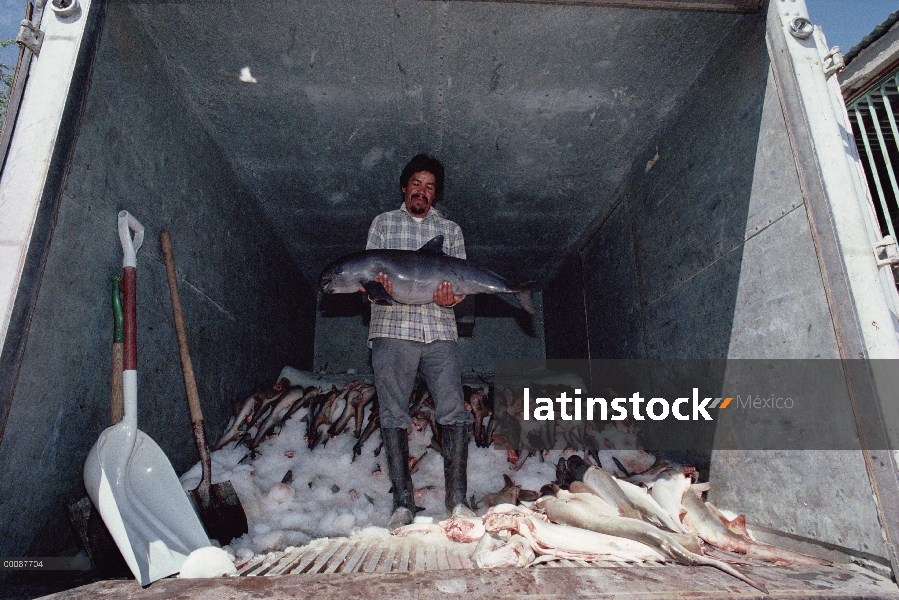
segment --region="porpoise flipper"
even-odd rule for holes
[[[376,281],[370,281],[363,284],[363,286],[368,294],[369,298],[375,303],[383,305],[392,305],[395,301],[380,282]]]

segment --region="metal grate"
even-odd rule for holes
[[[294,574],[337,573],[378,573],[435,570],[468,569],[473,566],[468,556],[446,548],[427,545],[397,544],[369,545],[343,539],[335,540],[317,541],[301,548],[296,548],[252,558],[238,569],[238,576],[268,576]]]
[[[876,195],[875,207],[877,211],[881,229],[896,239],[896,230],[899,226],[899,186],[897,182],[896,169],[899,165],[899,130],[897,126],[899,105],[899,69],[898,67],[861,95],[847,103],[847,109],[853,129],[859,154],[863,164],[869,187]]]
[[[238,568],[238,575],[244,577],[270,576],[296,574],[363,573],[377,573],[468,569],[476,567],[467,555],[448,547],[409,543],[393,543],[389,541],[375,545],[343,539],[331,540],[317,540],[306,546],[254,557]],[[641,568],[662,568],[670,565],[663,563],[640,562],[631,564],[618,561],[604,561],[586,562],[582,560],[559,559],[537,565],[533,568],[575,568],[579,567],[602,568],[632,567]]]

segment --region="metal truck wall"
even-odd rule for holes
[[[781,106],[765,43],[765,20],[761,15],[752,27],[736,29],[695,83],[658,137],[650,142],[636,164],[616,203],[608,209],[579,251],[568,259],[569,271],[581,264],[585,316],[572,315],[547,337],[547,348],[562,357],[559,341],[586,324],[590,358],[839,358],[839,354]],[[859,452],[732,452],[711,452],[712,499],[721,507],[745,513],[749,523],[842,546],[861,553],[885,556],[870,484]],[[665,432],[654,430],[649,437],[664,445]],[[547,291],[546,306],[558,306],[557,295]]]
[[[0,521],[4,522],[0,556],[53,556],[76,545],[64,512],[64,501],[83,497],[82,471],[85,455],[109,422],[111,335],[110,277],[121,270],[121,250],[116,231],[116,213],[121,209],[129,210],[146,226],[147,238],[138,255],[138,426],[160,444],[178,473],[197,460],[186,402],[165,272],[158,241],[159,231],[168,228],[173,238],[188,336],[208,433],[214,437],[229,416],[229,402],[251,391],[257,379],[270,384],[283,364],[311,366],[314,295],[260,211],[257,202],[233,176],[216,143],[198,126],[176,83],[159,66],[156,49],[129,20],[129,11],[110,3],[69,170],[61,195],[58,217],[0,452]]]
[[[159,229],[171,229],[182,279],[181,293],[208,429],[212,435],[223,427],[227,401],[247,392],[257,377],[269,382],[283,364],[313,367],[313,338],[325,339],[327,324],[313,334],[316,306],[311,282],[327,259],[358,249],[373,215],[396,206],[396,177],[408,157],[420,151],[438,153],[453,175],[447,183],[447,212],[463,226],[470,257],[517,280],[536,277],[544,287],[545,349],[549,357],[837,357],[833,332],[777,95],[770,83],[763,16],[489,2],[417,2],[173,3],[110,1],[84,110],[6,431],[0,446],[0,464],[9,474],[0,485],[1,555],[48,555],[71,543],[61,501],[80,495],[82,460],[108,420],[110,330],[108,278],[122,265],[113,217],[121,207],[133,211],[151,233],[138,258],[139,427],[157,440],[181,470],[194,460],[165,276],[156,242]],[[716,452],[712,462],[716,500],[758,523],[866,551],[880,537],[863,469],[853,455],[812,464],[783,456],[769,474],[744,460]],[[352,367],[364,360],[364,339],[343,339],[347,331],[334,319],[336,347],[315,344],[320,359],[354,350]],[[507,343],[516,323],[476,320],[475,333]],[[853,534],[841,540],[837,522],[851,507]],[[259,85],[240,82],[238,72],[251,61]],[[816,511],[799,512],[795,497],[816,497]],[[538,352],[541,343],[520,339],[515,352]],[[829,489],[827,465],[847,483]],[[812,528],[811,516],[835,527]]]

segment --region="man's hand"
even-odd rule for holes
[[[386,291],[388,295],[392,296],[392,284],[386,274],[379,272],[374,280],[382,284]],[[360,286],[359,291],[362,292],[366,292],[364,287]]]
[[[461,301],[465,297],[463,296],[455,295],[452,290],[452,285],[447,281],[443,281],[438,287],[434,294],[434,302],[439,305],[445,307],[449,307]]]

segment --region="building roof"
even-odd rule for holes
[[[899,21],[899,10],[890,14],[884,22],[878,25],[857,44],[852,47],[844,56],[844,61],[847,66],[864,50],[881,38]]]
[[[844,56],[845,70],[840,76],[841,88],[844,96],[847,100],[858,95],[876,83],[899,64],[899,10],[890,14],[887,19],[876,27],[848,52]]]

